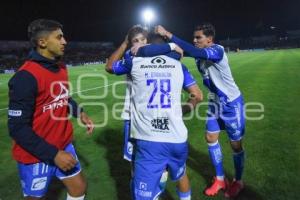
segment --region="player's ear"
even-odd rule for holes
[[[206,37],[208,38],[209,43],[212,43],[213,41],[213,37],[211,36]]]
[[[45,49],[47,45],[47,41],[46,38],[42,37],[38,39],[37,42],[38,47],[42,49]]]

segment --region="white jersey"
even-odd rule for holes
[[[221,60],[216,62],[212,61],[213,60],[196,59],[196,63],[199,71],[201,72],[203,79],[204,85],[206,85],[210,91],[210,95],[209,95],[212,100],[219,101],[230,102],[234,100],[241,95],[241,93],[233,78],[228,61],[228,59],[223,47],[219,45],[214,45],[211,47],[205,49],[208,55],[214,55],[219,51],[223,51],[223,56]],[[213,52],[207,52],[211,50]]]
[[[126,56],[124,60],[113,63],[113,72],[118,75],[125,74],[130,74],[132,82],[130,94],[131,94],[130,103],[131,134],[131,138],[156,142],[179,143],[187,142],[187,129],[184,124],[182,117],[181,96],[182,88],[188,88],[196,83],[186,67],[177,60],[167,56],[162,55],[160,56],[143,58],[139,57]]]
[[[127,74],[126,79],[126,87],[125,91],[126,89],[124,104],[123,110],[121,116],[122,119],[125,120],[130,120],[130,104],[131,88],[132,82],[129,74],[128,76]]]

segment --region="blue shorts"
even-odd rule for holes
[[[244,106],[243,97],[241,96],[231,102],[223,103],[216,103],[212,101],[209,102],[208,112],[207,114],[206,129],[207,133],[218,133],[222,130],[226,130],[227,133],[231,141],[237,141],[241,140],[245,132],[245,127]]]
[[[131,162],[133,160],[134,144],[133,140],[130,137],[130,120],[124,120],[123,135],[124,140],[123,141],[123,158]]]
[[[159,184],[162,174],[167,168],[172,180],[175,181],[179,180],[185,173],[186,167],[186,162],[188,155],[188,147],[187,143],[173,143],[153,142],[140,140],[136,140],[136,151],[134,165],[133,188],[134,200],[149,200],[155,199],[160,195],[161,191]]]
[[[26,164],[18,163],[18,168],[21,181],[22,188],[24,197],[28,196],[37,197],[43,197],[46,193],[50,182],[53,176],[55,176],[61,180],[67,178],[72,177],[80,173],[81,167],[79,162],[73,145],[71,143],[63,150],[70,153],[71,153],[78,162],[74,168],[66,172],[63,171],[56,166],[55,165],[51,165],[41,162],[33,164]]]

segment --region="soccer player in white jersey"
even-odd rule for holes
[[[131,122],[131,135],[136,141],[135,151],[133,185],[133,199],[142,200],[157,199],[161,192],[159,185],[159,181],[163,172],[167,168],[170,174],[172,180],[176,181],[180,180],[177,188],[180,199],[185,200],[191,199],[191,192],[188,182],[188,178],[185,172],[185,164],[187,157],[187,130],[182,119],[182,114],[191,111],[202,98],[202,94],[186,67],[172,56],[161,55],[159,56],[146,58],[129,56],[122,60],[114,62],[112,66],[107,66],[106,70],[117,75],[126,74],[130,74],[132,80],[130,106]],[[181,94],[182,88],[186,89],[191,94],[188,102],[190,104],[181,107]],[[170,45],[169,50],[175,46]]]
[[[134,25],[134,26],[130,28],[126,36],[124,41],[122,43],[117,49],[109,58],[107,62],[107,66],[112,66],[113,62],[122,59],[127,49],[132,47],[136,45],[145,45],[147,44],[147,40],[148,32],[144,28],[139,25]],[[130,75],[126,75],[126,89],[124,105],[123,111],[121,115],[121,117],[124,121],[124,125],[123,130],[124,139],[123,156],[125,160],[132,161],[133,146],[133,142],[130,137],[130,102],[131,80]]]
[[[117,49],[109,58],[107,62],[107,66],[112,66],[113,62],[120,60],[124,55],[125,51],[129,48],[136,46],[143,46],[147,44],[148,40],[147,41],[148,31],[139,25],[135,25],[129,29],[128,33],[125,38],[125,39],[122,43]],[[126,75],[126,91],[123,111],[120,117],[124,120],[123,133],[124,140],[123,141],[124,146],[123,147],[123,158],[131,162],[134,158],[133,159],[134,145],[134,140],[130,136],[130,98],[131,84],[132,84],[130,75]],[[160,181],[160,185],[161,191],[165,189],[168,176],[168,172],[169,171],[165,170],[161,177]],[[175,45],[174,49],[181,53],[183,52],[179,47]],[[151,51],[148,51],[147,53],[151,55]],[[131,54],[129,50],[127,55]],[[132,173],[133,175],[133,168]]]
[[[227,56],[222,46],[214,43],[215,31],[214,27],[209,23],[205,23],[195,27],[193,45],[188,43],[180,39],[169,32],[161,26],[156,26],[156,32],[163,36],[168,38],[173,42],[180,46],[186,53],[195,58],[198,69],[202,76],[204,85],[209,89],[209,101],[210,103],[208,111],[206,126],[206,140],[208,144],[208,149],[211,160],[215,168],[216,174],[213,184],[204,191],[206,195],[213,196],[217,194],[220,189],[226,190],[224,195],[227,197],[236,197],[243,188],[244,185],[241,179],[244,165],[244,151],[242,145],[242,140],[245,130],[245,122],[243,106],[244,106],[243,99],[240,91],[233,78],[229,65]],[[221,129],[225,129],[230,139],[230,143],[233,151],[233,158],[235,170],[235,178],[226,189],[226,182],[224,178],[224,174],[222,160],[223,157],[220,145],[218,141],[219,133]]]

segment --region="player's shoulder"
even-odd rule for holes
[[[224,47],[222,45],[218,44],[214,44],[210,47],[212,48],[219,51],[224,51]]]

